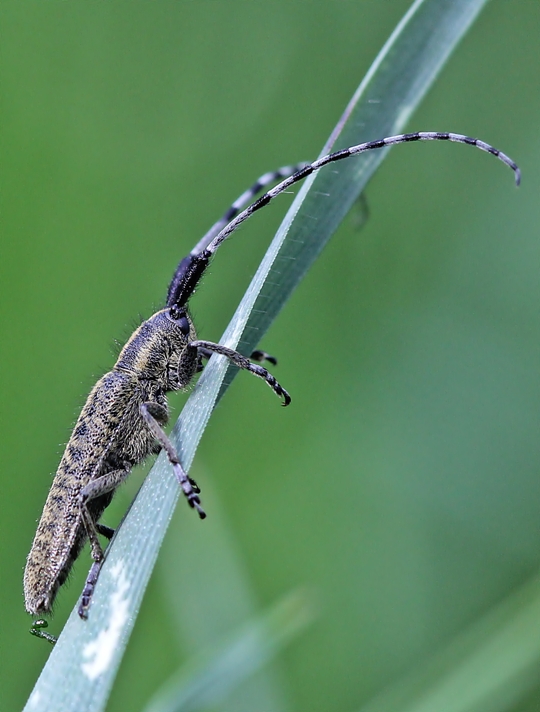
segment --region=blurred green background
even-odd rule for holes
[[[260,345],[281,359],[276,374],[294,398],[286,411],[257,380],[240,375],[215,412],[192,469],[224,545],[214,557],[196,558],[203,525],[181,505],[149,590],[108,708],[112,711],[141,709],[161,683],[211,637],[195,625],[197,602],[182,594],[182,578],[207,598],[236,587],[261,611],[300,585],[313,593],[319,614],[312,625],[281,654],[260,686],[270,686],[275,709],[355,711],[394,682],[414,674],[433,653],[475,626],[479,618],[536,574],[540,560],[540,242],[538,238],[540,170],[539,3],[491,1],[463,41],[408,126],[408,130],[449,130],[482,137],[511,155],[523,169],[523,187],[516,192],[509,171],[478,151],[451,145],[414,145],[393,150],[367,189],[370,220],[360,233],[351,214]],[[0,660],[1,710],[21,708],[50,650],[30,636],[22,596],[22,569],[49,486],[75,416],[94,380],[112,365],[117,347],[140,321],[161,305],[174,266],[221,213],[260,174],[284,164],[315,158],[361,79],[409,2],[228,2],[2,3],[1,222],[0,298],[2,365]],[[220,253],[191,306],[202,339],[218,340],[286,207],[287,199],[258,215]],[[79,594],[91,558],[86,550],[59,600],[52,626],[58,633]],[[495,709],[540,710],[540,666],[532,666],[527,683]],[[103,521],[116,525],[144,476],[138,471],[119,493]],[[226,609],[213,626],[216,638],[236,628],[238,611]],[[241,710],[243,703],[231,700],[214,709]],[[171,398],[177,411],[185,396]]]

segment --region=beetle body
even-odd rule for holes
[[[119,485],[131,469],[148,455],[161,449],[140,411],[140,403],[155,404],[160,424],[166,424],[168,413],[166,393],[187,387],[197,369],[197,348],[188,345],[197,338],[193,324],[183,309],[178,320],[171,318],[169,308],[155,314],[138,328],[122,350],[113,369],[99,380],[91,391],[78,419],[64,453],[46,501],[27,563],[24,578],[25,605],[28,612],[37,615],[49,613],[57,591],[66,579],[73,564],[88,537],[81,507],[85,489],[93,482],[117,472]],[[88,500],[86,506],[92,522],[95,526],[112,497],[115,490],[111,489]]]

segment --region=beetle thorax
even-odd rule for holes
[[[196,372],[197,358],[197,350],[188,345],[197,338],[192,321],[184,310],[179,318],[171,317],[171,309],[165,309],[156,313],[141,325],[134,333],[122,350],[114,369],[128,371],[141,379],[157,381],[165,391],[176,390],[187,385]]]

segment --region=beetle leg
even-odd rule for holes
[[[177,453],[172,443],[162,428],[159,422],[160,415],[163,407],[158,404],[151,402],[147,402],[140,405],[140,412],[149,430],[165,451],[172,466],[176,477],[191,507],[196,509],[201,519],[205,518],[206,514],[202,508],[198,494],[200,492],[199,488],[196,484],[186,473],[181,464]]]
[[[95,526],[98,533],[105,537],[109,540],[111,540],[114,535],[115,531],[115,530],[103,524],[97,523],[96,522]]]
[[[273,356],[262,350],[256,349],[250,354],[250,359],[259,363],[266,361],[274,365],[277,365],[277,359]]]
[[[101,568],[104,560],[99,561],[94,561],[91,567],[84,586],[78,610],[78,615],[83,619],[88,619],[88,611]]]
[[[131,469],[119,469],[105,474],[88,483],[81,491],[79,498],[80,509],[84,524],[90,543],[94,561],[87,578],[82,594],[78,612],[79,616],[83,619],[88,618],[88,611],[104,557],[104,553],[98,538],[98,532],[110,539],[114,535],[114,530],[104,525],[94,522],[87,505],[88,501],[92,500],[117,488],[129,475]]]
[[[193,346],[206,352],[213,352],[224,356],[229,359],[232,363],[241,369],[246,370],[255,375],[263,379],[273,390],[278,396],[283,397],[283,405],[286,406],[291,402],[291,398],[288,392],[282,387],[271,373],[263,367],[253,363],[247,358],[238,352],[228,348],[220,344],[202,340],[195,341],[189,345]]]
[[[116,489],[130,474],[130,469],[118,469],[103,475],[88,483],[81,491],[79,495],[79,504],[82,517],[91,548],[93,561],[101,561],[103,558],[103,550],[98,538],[98,528],[88,508],[88,501],[92,500],[98,497]]]

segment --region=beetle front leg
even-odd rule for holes
[[[188,504],[198,512],[200,518],[203,519],[207,516],[201,506],[200,498],[198,496],[200,490],[196,483],[186,473],[181,464],[176,450],[168,437],[161,427],[159,420],[164,412],[164,408],[159,404],[151,402],[147,402],[140,405],[140,412],[149,430],[165,451],[174,471],[176,477],[188,501]]]
[[[258,349],[256,349],[250,354],[250,359],[259,363],[264,363],[262,362],[267,361],[275,366],[277,365],[277,358],[266,352]]]
[[[222,345],[207,341],[202,340],[198,340],[190,343],[190,345],[202,351],[203,355],[209,352],[223,355],[235,365],[241,369],[246,370],[264,380],[278,396],[283,397],[283,401],[282,405],[286,406],[290,404],[291,400],[289,393],[285,390],[268,370],[261,366],[252,363],[249,359],[238,352]],[[255,351],[256,358],[260,358],[272,361],[272,357],[268,358],[268,353]]]
[[[250,354],[250,359],[259,363],[264,363],[262,362],[267,361],[275,366],[278,362],[277,363],[277,358],[266,352],[258,349],[256,349]],[[210,359],[213,353],[210,349],[200,346],[197,349],[200,358]],[[202,370],[202,364],[198,367],[198,371]]]

